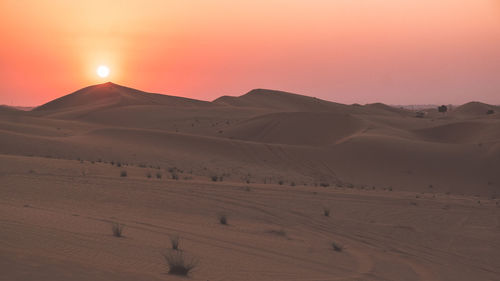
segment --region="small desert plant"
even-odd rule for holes
[[[328,187],[329,185],[329,183],[322,182],[321,184],[320,182],[320,186],[323,187]]]
[[[323,208],[323,212],[324,216],[329,217],[330,215],[330,209],[328,208]]]
[[[286,237],[287,235],[286,231],[283,229],[275,229],[267,231],[267,233],[279,236]]]
[[[224,214],[219,214],[218,217],[220,224],[224,225],[228,225],[228,223],[227,216]]]
[[[331,244],[334,251],[341,252],[343,250],[343,246],[335,242],[331,242],[333,243]]]
[[[179,178],[178,174],[174,172],[171,174],[171,178],[174,180],[178,180]]]
[[[179,236],[177,235],[172,235],[171,237],[170,235],[170,240],[172,249],[175,250],[179,250]]]
[[[122,233],[125,226],[122,224],[115,222],[113,222],[112,225],[112,230],[113,236],[118,237],[122,237]]]
[[[182,251],[170,251],[163,255],[166,261],[169,268],[168,274],[187,276],[198,264],[198,262],[195,258],[187,259]]]
[[[126,170],[122,170],[120,174],[121,177],[127,177],[127,171]]]
[[[147,178],[151,178],[152,176],[153,175],[149,172],[146,174]]]
[[[279,185],[283,185],[284,183],[283,179],[282,181],[281,179],[278,183]]]
[[[218,176],[216,175],[212,175],[211,178],[212,181],[216,182],[218,180]]]
[[[156,178],[159,179],[163,178],[162,177],[162,174],[159,172],[156,173]]]
[[[118,166],[116,167],[121,167],[123,165],[119,162],[118,161],[116,165]]]

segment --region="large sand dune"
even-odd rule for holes
[[[179,233],[185,253],[199,258],[200,264],[189,278],[195,280],[500,280],[500,209],[497,197],[500,190],[500,111],[496,106],[470,102],[444,114],[431,110],[422,118],[417,118],[414,112],[381,104],[345,105],[285,92],[257,89],[239,97],[224,96],[211,102],[148,93],[110,83],[85,88],[26,112],[0,106],[0,270],[5,280],[172,280],[160,253],[169,247],[169,235]],[[111,236],[111,221],[126,223],[125,239]],[[216,216],[222,212],[229,216],[229,226],[219,225]],[[346,246],[341,253],[331,249],[334,241]],[[323,216],[323,206],[332,210],[330,217]]]

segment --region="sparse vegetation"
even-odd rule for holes
[[[335,242],[331,242],[333,243],[331,244],[334,251],[341,252],[343,251],[343,246]]]
[[[486,114],[489,115],[493,114],[496,112],[494,110],[490,109],[488,110],[487,110]]]
[[[113,236],[118,237],[123,237],[122,233],[125,226],[122,224],[115,222],[113,222],[112,225],[112,230]]]
[[[171,173],[171,178],[174,180],[178,180],[179,178],[178,174],[174,172]]]
[[[170,235],[170,240],[172,249],[175,250],[179,250],[179,239],[180,239],[178,235],[172,235],[171,237]]]
[[[162,174],[159,172],[156,173],[156,178],[159,179],[163,178],[162,177]]]
[[[149,172],[146,174],[147,178],[151,178],[152,176],[153,175]]]
[[[127,177],[127,175],[128,175],[126,170],[122,170],[120,174],[121,177]]]
[[[216,175],[212,175],[211,178],[212,181],[216,182],[218,180],[218,176]]]
[[[198,265],[198,261],[195,258],[187,259],[182,251],[170,251],[163,255],[166,261],[169,268],[168,273],[176,275],[186,276]]]
[[[118,166],[116,167],[121,167],[123,165],[119,162],[118,161],[116,165]]]
[[[284,181],[283,180],[279,180],[278,184],[281,185],[285,184],[284,183]]]
[[[324,208],[323,211],[324,216],[329,217],[330,215],[330,209],[328,208]]]
[[[320,182],[320,186],[323,187],[328,187],[329,185],[329,183],[322,182],[321,184]]]

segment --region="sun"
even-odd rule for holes
[[[110,72],[110,71],[108,67],[104,65],[100,65],[97,69],[97,74],[102,78],[104,78],[108,76]]]

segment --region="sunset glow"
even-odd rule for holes
[[[108,76],[110,72],[109,68],[107,66],[103,65],[102,65],[97,68],[97,73],[99,77],[103,78],[108,77]]]
[[[392,104],[409,103],[461,103],[474,100],[500,104],[500,4],[495,0],[427,0],[307,1],[261,0],[244,2],[227,0],[207,1],[22,1],[6,0],[0,2],[0,32],[2,39],[0,50],[0,104],[37,105],[89,85],[102,82],[102,76],[96,76],[96,68],[104,62],[111,70],[107,80],[148,91],[210,100],[222,95],[240,95],[253,88],[270,88],[294,92],[345,103],[383,102]]]

